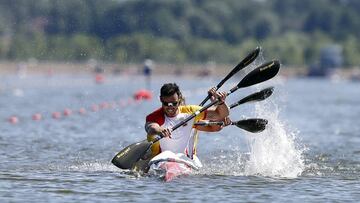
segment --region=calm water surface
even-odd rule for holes
[[[269,202],[273,201],[304,202],[357,202],[360,198],[360,107],[360,83],[343,81],[338,82],[316,79],[295,79],[283,80],[279,79],[257,86],[240,90],[227,98],[230,104],[261,88],[274,84],[276,92],[267,101],[239,106],[231,111],[231,119],[237,120],[249,117],[261,117],[269,120],[268,129],[262,133],[251,134],[231,126],[218,133],[200,135],[199,152],[204,168],[192,175],[176,179],[168,183],[164,183],[157,177],[137,175],[114,167],[110,162],[111,158],[124,147],[145,137],[143,128],[145,115],[158,107],[158,90],[164,82],[177,82],[186,94],[188,103],[197,104],[203,99],[209,87],[217,84],[221,78],[154,78],[151,88],[154,92],[154,100],[141,103],[129,103],[128,100],[135,91],[145,86],[142,77],[108,77],[105,84],[95,85],[91,77],[59,76],[48,78],[40,76],[29,76],[25,79],[14,76],[1,76],[0,88],[0,202],[121,202],[146,202],[153,201],[176,202],[203,202],[207,201],[246,202]],[[62,111],[66,108],[74,110],[72,115],[56,120],[51,118],[51,112]],[[94,112],[89,109],[92,105],[113,101],[117,103],[111,107]],[[12,125],[5,120],[12,115],[19,116],[19,123]],[[224,91],[229,89],[240,80],[235,78],[224,86]],[[35,113],[41,113],[43,117],[42,121],[32,121],[31,116]],[[85,115],[80,115],[76,112],[82,107],[88,111]]]

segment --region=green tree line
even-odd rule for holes
[[[266,58],[279,58],[284,64],[300,66],[315,62],[319,57],[320,49],[328,44],[336,44],[342,47],[345,67],[358,66],[360,62],[360,45],[359,41],[360,29],[360,1],[354,0],[226,0],[220,1],[216,0],[0,0],[0,59],[7,60],[22,60],[32,57],[42,60],[56,60],[83,61],[92,58],[106,61],[129,62],[140,62],[149,57],[157,61],[175,63],[215,61],[221,63],[235,63],[249,51],[258,46],[262,46],[265,51]]]

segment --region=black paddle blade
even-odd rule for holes
[[[259,54],[261,50],[261,47],[256,47],[256,49],[254,50],[245,57],[240,63],[244,67],[248,66],[251,63],[256,59]]]
[[[247,119],[234,122],[231,124],[235,125],[240,128],[250,132],[255,133],[263,131],[268,123],[269,122],[265,119],[251,118],[252,119]]]
[[[217,90],[229,79],[239,71],[244,68],[250,64],[256,59],[260,52],[261,48],[259,47],[258,47],[250,53],[237,65],[236,66],[222,81],[220,81],[216,87],[216,91]],[[210,95],[208,95],[200,104],[200,106],[202,106],[210,99]]]
[[[225,83],[225,82],[239,71],[241,70],[250,64],[256,59],[259,54],[261,49],[260,47],[256,47],[256,49],[255,49],[244,58],[229,74],[215,87],[218,89]]]
[[[148,142],[147,140],[143,140],[145,141],[138,142],[130,145],[122,150],[113,158],[111,162],[116,166],[122,169],[131,169],[134,164],[143,156],[150,147],[152,144],[152,142]]]
[[[274,90],[274,87],[269,87],[257,92],[252,94],[244,98],[237,102],[230,105],[230,109],[231,109],[241,104],[243,104],[249,102],[261,101],[264,100],[270,96],[271,96]]]
[[[279,72],[280,67],[280,63],[278,60],[274,60],[263,64],[252,71],[241,80],[238,85],[230,90],[230,92],[233,92],[240,88],[246,87],[263,82],[268,80],[272,78]]]

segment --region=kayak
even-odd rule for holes
[[[189,158],[185,154],[181,153],[176,154],[170,151],[164,151],[150,160],[149,165],[150,166],[149,173],[152,174],[159,176],[166,182],[168,182],[179,176],[189,175],[190,174],[195,170],[199,170],[202,166],[202,165],[199,159],[194,155],[193,159]]]

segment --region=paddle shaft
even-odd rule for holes
[[[237,127],[250,132],[255,133],[263,131],[268,123],[269,122],[265,119],[255,118],[250,118],[252,119],[248,119],[231,122],[230,125],[234,125],[237,126]],[[203,122],[195,123],[195,125],[204,126],[212,126],[214,125],[225,126],[224,122],[220,121],[221,122],[214,121],[216,122],[210,121],[205,121],[207,122]]]
[[[224,122],[222,121],[206,121],[208,122],[199,123],[196,125],[210,126],[215,125],[219,125],[220,126],[224,125]],[[232,123],[231,121],[230,125],[234,125],[233,121]]]
[[[216,91],[217,90],[229,79],[239,71],[247,66],[255,60],[259,54],[259,53],[261,49],[262,48],[258,47],[249,54],[236,66],[235,67],[224,79],[220,81],[216,87]],[[210,99],[211,95],[207,95],[207,96],[200,104],[200,106],[202,106]]]
[[[206,121],[208,122],[204,122],[203,124],[197,124],[199,125],[210,126],[215,125],[219,125],[221,126],[225,124],[224,121]],[[228,125],[236,125],[238,121],[233,122],[233,121]]]

